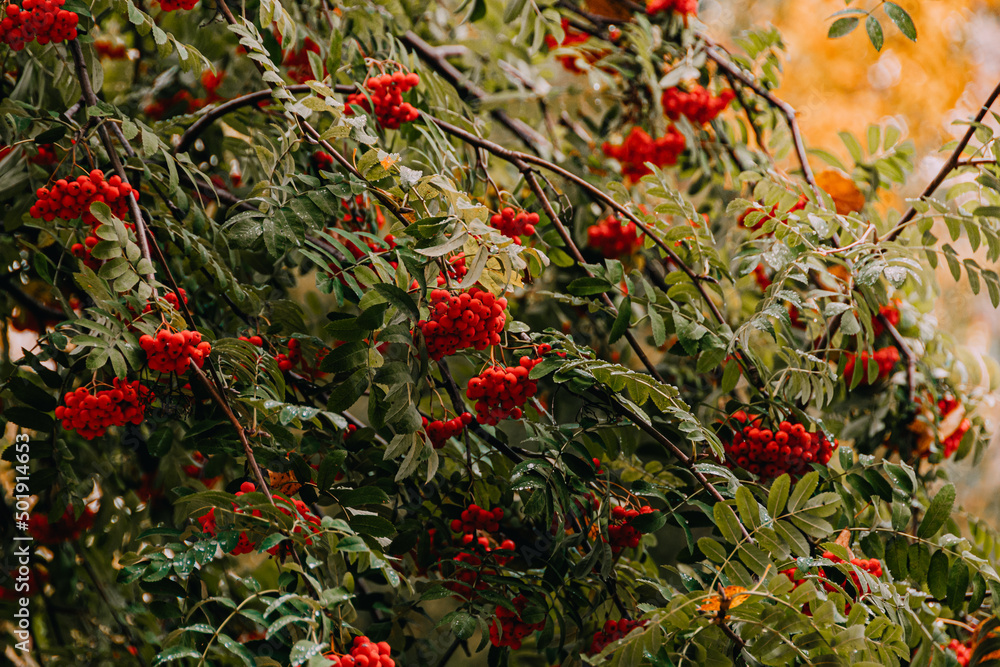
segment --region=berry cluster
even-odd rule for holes
[[[546,35],[545,40],[547,46],[550,50],[569,47],[587,42],[590,36],[586,33],[572,28],[568,19],[564,17],[560,23],[564,34],[564,39],[560,43],[552,34]],[[586,70],[578,65],[578,55],[561,55],[556,57],[566,71],[575,74],[584,74]],[[604,54],[584,52],[583,57],[589,63],[595,62]]]
[[[535,213],[527,213],[523,211],[516,211],[512,207],[507,207],[490,218],[491,225],[497,229],[505,236],[512,238],[517,245],[523,244],[519,236],[532,236],[535,232],[535,227],[539,221],[539,215]]]
[[[461,512],[460,518],[452,520],[450,527],[455,533],[461,533],[459,552],[454,558],[454,562],[460,564],[452,576],[453,581],[448,582],[444,585],[465,600],[471,599],[474,590],[485,590],[488,586],[482,575],[495,575],[496,571],[491,567],[483,567],[485,558],[501,567],[513,558],[492,553],[497,550],[513,551],[516,545],[511,539],[499,540],[500,521],[504,515],[502,508],[486,510],[475,504],[471,504]]]
[[[94,46],[95,50],[100,57],[115,60],[121,60],[127,58],[128,54],[128,50],[125,44],[121,42],[114,42],[110,39],[106,38],[99,38],[94,41]]]
[[[179,9],[186,10],[192,10],[197,4],[199,0],[158,0],[162,10],[166,12],[174,11]]]
[[[162,297],[173,310],[180,310],[181,303],[177,296],[177,293],[172,290],[163,294]],[[185,306],[188,302],[188,298],[184,289],[185,288],[178,288],[182,299]],[[153,311],[153,303],[148,303],[144,308],[143,313],[148,313]]]
[[[37,146],[37,153],[30,158],[30,163],[44,166],[50,166],[56,164],[58,161],[58,157],[52,144],[41,144]]]
[[[301,343],[299,339],[291,338],[287,344],[289,353],[278,353],[275,358],[281,371],[289,371],[298,367],[302,374],[312,381],[326,376],[325,372],[319,370],[320,364],[330,351],[327,347],[321,347],[316,353],[314,363],[310,364],[303,356]],[[258,338],[253,336],[249,339],[252,343],[254,338]]]
[[[601,147],[605,154],[621,163],[623,176],[632,181],[638,181],[644,176],[652,173],[645,163],[651,163],[658,167],[675,164],[680,154],[684,151],[686,144],[685,137],[672,125],[663,137],[654,139],[640,127],[633,127],[623,143],[617,146],[605,141]]]
[[[419,117],[419,112],[410,104],[402,101],[402,95],[420,83],[419,74],[396,72],[392,74],[386,74],[366,79],[365,86],[370,94],[371,102],[362,92],[350,94],[347,99],[346,115],[353,115],[352,105],[358,106],[369,112],[373,111],[370,104],[374,104],[374,114],[382,127],[389,129],[398,129],[402,123],[414,121]]]
[[[962,667],[966,667],[971,660],[973,652],[973,648],[963,643],[956,639],[951,639],[949,643],[942,648],[945,650],[950,650],[955,654],[958,664]]]
[[[651,15],[663,12],[670,11],[686,16],[696,14],[698,4],[698,0],[646,0],[646,14]]]
[[[453,519],[450,525],[452,530],[456,532],[473,534],[480,530],[491,533],[499,532],[499,522],[503,519],[504,511],[501,507],[490,510],[484,509],[475,504],[470,504],[461,514],[459,519]]]
[[[96,271],[100,265],[100,261],[92,257],[92,249],[99,243],[99,239],[94,234],[90,234],[85,238],[83,243],[76,243],[71,246],[70,251],[73,255],[82,261],[84,265],[91,269]]]
[[[77,37],[78,17],[76,13],[62,9],[65,0],[23,0],[20,7],[12,2],[6,7],[3,18],[0,22],[0,42],[7,44],[14,51],[21,51],[26,44],[34,40],[43,45],[73,40]]]
[[[437,277],[437,287],[443,287],[448,283],[447,278],[452,280],[459,281],[467,274],[468,269],[464,252],[459,252],[445,260],[446,264],[447,277],[443,274],[439,273]]]
[[[613,259],[632,254],[641,247],[641,243],[636,225],[631,220],[623,224],[616,216],[608,216],[587,229],[588,245],[600,251],[605,258]]]
[[[645,626],[649,621],[643,620],[635,620],[621,619],[617,621],[608,619],[604,625],[603,630],[594,633],[593,638],[588,651],[588,655],[592,656],[600,654],[608,645],[625,637],[634,629]]]
[[[506,320],[504,312],[508,301],[504,298],[497,298],[491,293],[474,287],[467,292],[452,294],[442,289],[435,289],[430,294],[430,320],[419,320],[418,325],[425,338],[430,357],[435,361],[469,347],[481,350],[500,343],[500,335]]]
[[[775,429],[763,428],[763,419],[760,415],[751,419],[744,411],[738,411],[732,417],[739,424],[734,430],[732,441],[725,443],[727,465],[740,467],[765,479],[775,478],[784,473],[796,478],[808,471],[811,463],[827,464],[838,444],[835,439],[831,445],[822,432],[814,433],[807,432],[804,425],[785,420],[780,422]]]
[[[253,335],[249,336],[239,336],[238,339],[242,341],[247,342],[257,347],[262,348],[263,346],[263,339],[258,335]]]
[[[449,439],[456,436],[462,432],[474,419],[471,413],[464,412],[459,416],[449,420],[441,420],[429,421],[425,416],[423,419],[423,426],[427,435],[435,449],[441,449]]]
[[[217,533],[217,525],[215,517],[215,507],[209,509],[207,513],[197,518],[203,532],[214,537]],[[256,543],[250,539],[245,530],[240,535],[236,546],[230,551],[231,555],[240,555],[249,553],[253,551]],[[256,486],[250,482],[244,482],[235,496],[239,497],[256,491]],[[256,517],[262,516],[260,510],[253,510],[252,515]],[[244,513],[233,503],[235,513],[240,514]]]
[[[850,563],[857,568],[866,572],[876,578],[882,577],[883,572],[881,562],[877,559],[867,559],[851,558]],[[826,550],[822,555],[823,558],[830,560],[836,564],[844,563],[843,559]],[[857,592],[862,591],[862,587],[857,573],[853,571],[849,574]]]
[[[311,163],[317,170],[324,171],[329,171],[333,163],[333,157],[328,153],[321,150],[316,150],[310,158]]]
[[[320,53],[319,45],[310,38],[306,37],[302,47],[298,49],[289,49],[283,50],[283,57],[282,64],[286,69],[289,78],[298,83],[302,84],[315,78],[311,68],[308,55],[310,52],[318,54]],[[281,42],[280,34],[276,37],[280,46]]]
[[[131,186],[116,175],[106,180],[103,172],[95,169],[86,176],[80,176],[73,180],[59,179],[49,188],[43,187],[36,190],[37,202],[29,209],[32,217],[50,222],[54,219],[71,220],[79,218],[85,223],[97,227],[100,223],[90,212],[90,206],[95,202],[102,202],[108,205],[115,216],[123,219],[128,211],[127,197],[133,192]]]
[[[520,647],[522,639],[535,631],[541,631],[545,626],[545,620],[532,624],[527,623],[522,620],[524,610],[528,603],[528,599],[524,595],[519,595],[512,600],[515,611],[501,605],[496,605],[495,618],[490,627],[490,639],[492,644],[497,647],[508,646],[517,651]]]
[[[341,655],[333,652],[325,654],[324,657],[330,660],[329,667],[395,667],[395,662],[391,657],[391,646],[385,641],[374,643],[366,636],[362,635],[354,638],[350,651],[346,654]]]
[[[296,519],[296,524],[292,531],[293,536],[303,534],[303,527],[299,520],[304,523],[312,535],[320,533],[321,522],[320,518],[311,512],[307,504],[297,499],[287,499],[277,496],[273,496],[276,505],[281,512]],[[290,542],[282,542],[267,551],[272,555],[277,555],[281,552],[288,553],[292,547]],[[310,536],[306,536],[304,541],[305,545],[312,545],[312,540]]]
[[[666,116],[670,119],[676,121],[682,116],[687,117],[694,125],[705,125],[715,119],[729,104],[735,97],[735,93],[731,90],[725,90],[718,96],[713,96],[707,89],[695,83],[688,92],[676,87],[670,88],[664,91],[661,98],[661,102]]]
[[[894,327],[898,327],[901,317],[898,305],[898,299],[887,305],[879,306],[879,315],[884,316],[887,321]],[[880,335],[886,330],[880,318],[874,316],[872,319],[873,332],[876,337]]]
[[[172,333],[162,328],[155,337],[144,335],[140,337],[139,342],[147,356],[147,364],[151,370],[166,373],[184,373],[192,362],[199,368],[203,367],[204,361],[211,352],[211,344],[201,340],[201,334],[197,331],[184,330]]]
[[[73,392],[66,393],[64,397],[64,405],[56,406],[55,417],[61,421],[65,430],[75,430],[87,440],[102,436],[110,426],[123,426],[128,423],[138,424],[142,422],[146,407],[152,399],[152,392],[137,381],[127,382],[115,378],[111,389],[99,390],[95,395],[87,388],[81,387]]]
[[[46,545],[51,545],[78,540],[84,532],[89,530],[93,526],[96,512],[87,504],[78,519],[72,507],[68,506],[62,516],[56,522],[50,522],[45,513],[34,511],[29,518],[28,532],[36,542]]]
[[[537,391],[537,382],[529,379],[530,370],[542,360],[523,356],[517,366],[508,366],[495,365],[486,369],[478,376],[471,378],[467,387],[467,397],[476,401],[477,421],[494,426],[501,420],[508,418],[520,419],[523,414],[521,408]]]
[[[971,428],[972,424],[968,418],[963,418],[960,423],[954,431],[942,440],[943,454],[943,458],[948,458],[956,452],[966,432]],[[962,404],[953,396],[949,395],[938,401],[938,408],[942,421],[955,410],[959,408]]]
[[[779,205],[776,203],[755,223],[748,227],[745,221],[749,214],[760,209],[752,207],[745,210],[738,219],[738,224],[742,227],[755,231],[761,228],[767,221],[775,219],[775,214]],[[804,209],[808,202],[806,195],[800,195],[798,201],[789,209],[788,213],[799,211]]]
[[[639,516],[656,512],[653,508],[644,504],[637,509],[618,506],[613,507],[611,511],[611,521],[608,527],[608,541],[613,553],[617,554],[626,548],[634,548],[639,545],[642,533],[631,524],[632,520]]]
[[[898,349],[892,345],[875,351],[870,356],[867,351],[863,351],[858,355],[849,352],[845,353],[847,358],[844,370],[843,377],[849,384],[852,380],[858,358],[860,358],[862,377],[859,384],[865,385],[869,384],[867,374],[870,360],[878,366],[878,374],[876,382],[885,380],[891,374],[892,370],[900,360],[900,355]]]

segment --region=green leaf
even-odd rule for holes
[[[386,283],[377,283],[372,288],[386,298],[392,305],[397,307],[399,310],[407,312],[413,320],[419,319],[419,310],[416,304],[408,293],[397,287]]]
[[[946,605],[958,614],[960,614],[965,602],[965,596],[969,583],[969,569],[965,562],[960,559],[956,559],[952,566],[948,576],[946,596]]]
[[[866,30],[872,44],[877,51],[881,51],[884,39],[882,28],[879,21],[871,14],[866,21]],[[877,148],[877,147],[871,151],[874,152]]]
[[[909,545],[905,538],[899,537],[894,537],[886,543],[884,556],[886,565],[895,580],[902,580],[906,578],[908,573],[908,561]]]
[[[379,538],[387,538],[392,536],[396,533],[396,529],[393,523],[382,517],[374,515],[361,514],[353,517],[350,521],[351,527],[359,534],[364,535],[368,535]]]
[[[819,478],[819,473],[814,470],[805,475],[795,486],[791,494],[788,505],[789,512],[795,512],[803,507],[803,506],[818,486]]]
[[[727,504],[723,502],[717,502],[713,508],[713,513],[715,522],[719,529],[722,536],[731,544],[739,544],[741,539],[740,522],[732,508]]]
[[[630,297],[626,296],[618,307],[619,311],[611,328],[608,340],[609,345],[615,343],[624,335],[628,328],[631,314],[631,301]]]
[[[769,492],[767,504],[767,509],[768,513],[771,517],[775,517],[784,510],[789,495],[790,487],[790,476],[786,473],[775,479]]]
[[[917,537],[928,539],[938,532],[950,517],[956,495],[956,490],[953,484],[949,483],[940,489],[931,502],[917,530]]]
[[[21,406],[14,406],[4,410],[2,414],[7,420],[24,428],[41,432],[51,432],[54,422],[52,417],[33,408]]]
[[[503,13],[503,22],[507,24],[511,23],[520,16],[526,4],[526,0],[508,0]]]
[[[932,596],[939,600],[944,600],[947,594],[947,590],[949,574],[949,567],[950,563],[947,555],[944,551],[938,550],[931,556],[927,579],[928,589]]]
[[[476,618],[465,612],[459,611],[454,613],[451,619],[451,630],[459,640],[469,639],[473,634],[477,625]]]
[[[884,7],[886,13],[896,26],[906,37],[912,41],[916,41],[917,37],[917,32],[914,24],[908,13],[900,6],[892,2],[885,2]]]
[[[844,17],[836,20],[830,27],[828,33],[828,38],[839,38],[848,35],[856,28],[859,23],[859,19],[855,17]]]
[[[389,496],[380,488],[376,486],[365,486],[356,489],[343,491],[337,490],[335,493],[340,504],[345,507],[357,507],[365,505],[387,505],[390,501]]]
[[[612,289],[612,285],[605,279],[594,277],[582,277],[574,280],[568,284],[566,289],[571,295],[578,296],[592,296],[608,292]]]
[[[745,526],[751,529],[755,529],[759,527],[760,523],[760,513],[758,504],[752,492],[746,486],[740,486],[737,490],[735,495],[740,516]]]
[[[190,648],[179,646],[174,646],[163,651],[158,654],[152,664],[155,667],[170,662],[186,658],[192,658],[197,659],[201,658],[201,653]]]

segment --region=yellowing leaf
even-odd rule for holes
[[[841,215],[859,211],[864,207],[865,201],[864,197],[852,180],[835,170],[827,170],[816,174],[817,185],[833,198],[837,213]]]
[[[724,600],[727,601],[727,608],[732,609],[744,603],[751,595],[743,593],[748,589],[743,587],[734,585],[723,588],[723,595],[712,595],[703,603],[699,606],[699,610],[704,611],[712,612],[720,610]]]

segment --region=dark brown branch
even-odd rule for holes
[[[726,74],[738,80],[765,100],[773,107],[779,110],[785,118],[791,134],[797,157],[802,171],[803,177],[810,186],[818,200],[820,192],[809,164],[794,108],[759,85],[750,74],[745,72],[719,51],[717,45],[703,34],[699,36],[706,45],[705,52],[709,59],[716,63],[717,67]]]
[[[524,165],[522,171],[523,176],[529,187],[534,193],[575,260],[582,266],[586,263],[572,237],[559,218],[532,171]],[[625,336],[630,346],[651,375],[660,382],[665,382],[662,377],[646,354],[641,345],[630,331],[626,329]],[[618,309],[605,291],[600,295],[605,304],[617,318]],[[585,269],[588,276],[593,277],[592,273]]]
[[[993,90],[978,112],[964,135],[946,162],[920,195],[921,200],[932,195],[954,169],[959,165],[960,157],[974,135],[977,127],[985,117],[992,105],[1000,95],[1000,83]],[[912,205],[891,231],[884,237],[884,241],[891,241],[898,237],[905,227],[916,215],[916,210]]]
[[[215,386],[208,378],[201,369],[192,363],[190,367],[192,371],[207,390],[215,402],[222,410],[233,426],[243,447],[249,464],[259,486],[259,490],[265,494],[272,505],[276,504],[256,460],[245,430],[225,399],[220,395]]]
[[[441,56],[437,50],[411,31],[407,31],[400,40],[414,51],[432,69],[445,79],[457,90],[464,101],[477,103],[486,97],[487,93],[472,82],[459,70]],[[504,110],[494,109],[489,112],[492,117],[516,136],[529,148],[534,148],[540,145],[551,148],[550,142],[521,120],[512,118]]]
[[[155,278],[152,268],[152,261],[146,234],[145,224],[137,200],[138,190],[135,194],[126,197],[136,230],[142,257],[150,263],[151,270],[145,276],[154,296],[156,296]],[[84,99],[88,107],[97,105],[98,100],[92,86],[80,44],[74,39],[69,42],[70,51],[73,57],[76,73],[81,85]],[[129,180],[104,122],[97,125],[98,134],[112,164],[115,173],[125,182]]]

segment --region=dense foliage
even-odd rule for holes
[[[4,216],[4,469],[29,480],[32,564],[0,574],[5,621],[30,596],[32,649],[21,654],[12,635],[6,655],[50,665],[577,665],[984,665],[1000,654],[996,533],[960,509],[943,463],[980,461],[990,434],[976,407],[1000,381],[996,363],[966,351],[932,316],[938,265],[1000,303],[1000,276],[980,263],[1000,259],[1000,175],[992,131],[982,123],[999,87],[923,194],[903,212],[893,206],[913,167],[913,150],[893,125],[842,138],[849,161],[803,146],[792,109],[776,96],[783,42],[774,29],[749,32],[731,52],[707,35],[690,0],[431,3],[158,1],[4,0],[0,36],[0,193]],[[851,8],[829,30],[835,38],[864,19],[873,45],[883,46],[880,19]],[[882,2],[882,12],[909,38],[917,32],[901,6]],[[17,332],[38,332],[21,357],[9,354]],[[23,530],[5,520],[5,545]]]

